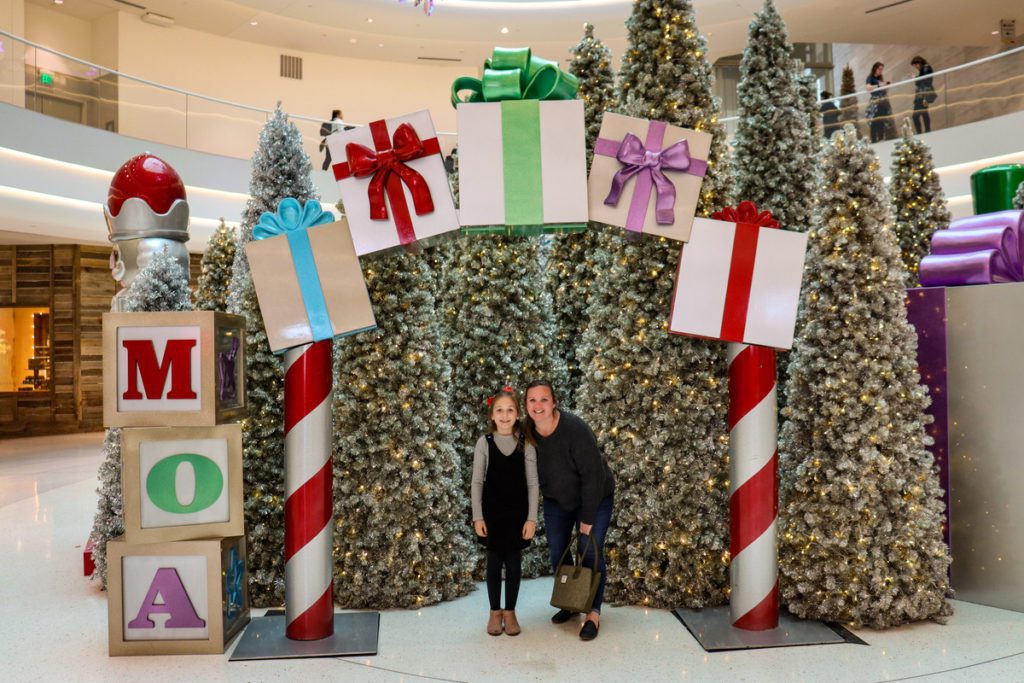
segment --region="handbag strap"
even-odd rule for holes
[[[578,570],[581,566],[583,557],[586,553],[587,549],[594,543],[592,534],[585,534],[587,538],[587,544],[583,547],[583,552],[578,554],[575,560],[574,565]],[[558,564],[559,567],[563,565],[568,553],[573,546],[572,540],[570,540],[562,554]],[[584,534],[580,534],[577,531],[576,538],[577,544],[578,546],[579,537]]]

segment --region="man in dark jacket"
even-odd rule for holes
[[[838,107],[832,99],[833,95],[828,91],[822,91],[821,95],[822,99],[820,106],[820,111],[822,115],[824,137],[829,138],[842,127],[839,121],[840,115],[840,111]]]

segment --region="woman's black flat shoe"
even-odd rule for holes
[[[556,624],[561,624],[567,622],[574,614],[572,611],[561,609],[551,617],[551,621]]]
[[[599,626],[594,622],[588,619],[584,624],[579,635],[580,639],[584,641],[590,641],[596,638],[599,632]]]

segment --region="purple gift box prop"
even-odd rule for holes
[[[978,215],[954,221],[947,230],[936,231],[932,237],[930,254],[921,260],[919,270],[921,285],[927,287],[937,286],[986,284],[1004,282],[1024,281],[1024,211],[1014,210]]]
[[[930,449],[937,467],[945,505],[944,538],[947,545],[951,544],[950,533],[950,493],[948,395],[947,352],[947,324],[945,287],[919,288],[907,290],[907,312],[908,322],[915,327],[918,336],[917,359],[922,382],[928,387],[932,403],[925,412],[933,417],[933,422],[926,427],[926,433],[935,441]]]

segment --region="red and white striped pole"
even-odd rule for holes
[[[778,505],[778,471],[776,379],[776,357],[773,349],[730,342],[727,352],[729,362],[730,496],[731,561],[730,570],[731,596],[730,604],[732,625],[737,628],[760,631],[777,628],[779,619],[776,532]]]
[[[286,637],[306,641],[327,638],[333,634],[332,527],[332,419],[331,408],[332,386],[332,341],[328,339],[285,351],[285,547]]]

